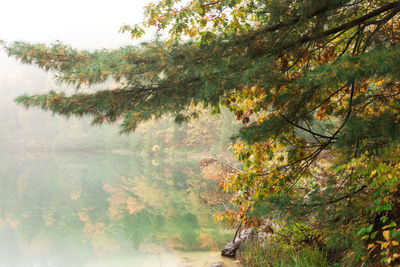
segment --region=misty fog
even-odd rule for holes
[[[41,94],[52,90],[73,93],[75,88],[57,84],[52,74],[32,66],[24,65],[0,51],[0,191],[1,195],[0,216],[0,266],[177,266],[186,262],[197,262],[202,265],[221,259],[217,251],[232,233],[212,223],[213,210],[200,198],[200,194],[212,199],[218,197],[214,195],[215,182],[211,180],[202,180],[198,166],[199,155],[218,154],[225,151],[232,133],[238,127],[227,110],[217,118],[210,118],[206,111],[198,121],[183,125],[174,124],[172,118],[166,117],[139,127],[136,132],[129,135],[120,135],[118,124],[91,126],[91,118],[64,118],[39,109],[26,109],[14,103],[14,98],[23,94]],[[138,40],[131,40],[129,35],[117,33],[124,23],[133,24],[142,21],[142,7],[149,1],[130,1],[120,0],[108,2],[90,1],[47,1],[2,1],[2,15],[0,19],[0,39],[6,42],[21,41],[45,43],[49,44],[58,41],[77,48],[92,50],[102,48],[110,49],[129,44],[139,44]],[[109,89],[112,83],[82,90]],[[155,31],[150,31],[141,41],[152,39]],[[186,152],[194,152],[188,157]]]

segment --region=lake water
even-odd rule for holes
[[[216,224],[212,219],[218,205],[213,208],[209,205],[215,196],[215,183],[200,177],[196,161],[127,155],[107,153],[83,153],[79,152],[53,153],[23,153],[13,154],[0,152],[0,266],[8,267],[49,266],[66,267],[123,266],[165,266],[209,266],[212,262],[223,261],[228,266],[237,266],[235,262],[220,257],[218,252],[232,237],[233,233]]]

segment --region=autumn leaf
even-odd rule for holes
[[[390,234],[389,230],[386,230],[385,232],[384,230],[382,234],[383,236],[386,240],[390,240]]]

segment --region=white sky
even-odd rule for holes
[[[117,33],[123,24],[134,24],[142,22],[144,17],[143,6],[147,5],[152,0],[68,0],[64,1],[56,0],[0,0],[0,39],[7,42],[18,41],[26,41],[34,43],[51,43],[57,40],[77,48],[91,49],[102,48],[115,48],[129,44],[136,44],[154,37],[155,30],[151,30],[140,40],[132,40],[129,33]],[[47,77],[49,81],[52,74],[47,74],[39,68],[19,63],[13,58],[8,58],[5,52],[0,48],[0,97],[11,102],[13,98],[22,93],[8,90],[1,85],[3,81],[14,80],[30,82],[30,77]],[[37,92],[47,92],[50,88],[37,88]],[[26,77],[26,73],[31,74]],[[21,83],[21,88],[25,87]]]
[[[58,40],[75,47],[84,48],[107,48],[116,47],[137,42],[130,39],[129,33],[118,33],[119,28],[125,23],[130,24],[139,23],[143,21],[143,7],[151,0],[69,0],[65,1],[53,0],[0,0],[0,39],[10,42],[15,40],[35,42],[45,42],[49,43]]]

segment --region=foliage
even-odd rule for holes
[[[256,225],[266,216],[304,223],[324,234],[323,245],[337,247],[338,236],[358,236],[360,242],[364,242],[363,249],[356,249],[357,239],[345,246],[355,250],[360,261],[374,260],[388,263],[398,260],[397,228],[386,229],[392,224],[400,225],[398,196],[400,187],[399,176],[399,92],[400,36],[399,1],[371,1],[334,0],[324,1],[235,0],[212,1],[196,0],[185,2],[166,0],[151,4],[145,10],[146,18],[143,25],[123,26],[122,30],[137,36],[143,35],[143,27],[154,26],[161,30],[168,28],[171,38],[165,42],[159,40],[136,47],[128,46],[114,50],[80,51],[60,43],[49,45],[18,42],[4,45],[7,53],[25,63],[34,65],[57,74],[57,80],[77,87],[102,83],[110,78],[120,85],[117,89],[67,95],[53,91],[43,95],[21,96],[15,100],[26,107],[37,107],[66,116],[92,116],[94,123],[121,122],[121,132],[134,131],[140,123],[159,118],[165,114],[172,114],[177,122],[184,122],[199,115],[194,106],[208,107],[217,114],[224,105],[244,124],[238,135],[239,141],[231,148],[245,169],[226,179],[225,189],[234,191],[233,202],[239,205],[238,212],[227,212],[227,220],[231,222],[244,217],[247,223]]]
[[[207,154],[211,153],[215,156],[219,154],[225,154],[226,149],[231,141],[230,138],[232,134],[238,131],[239,127],[238,123],[234,120],[232,115],[226,109],[222,109],[222,113],[210,117],[209,110],[197,111],[198,115],[197,119],[179,124],[174,123],[173,119],[168,116],[163,117],[157,121],[151,121],[141,125],[137,129],[132,135],[132,149],[136,152],[150,153],[154,155],[162,153],[175,154],[195,153],[202,154]]]
[[[253,241],[246,244],[240,251],[239,258],[243,266],[262,267],[266,266],[277,267],[283,266],[304,267],[308,267],[329,266],[327,258],[325,254],[319,250],[311,247],[304,247],[299,250],[295,250],[292,248],[283,248],[276,244],[269,244],[262,247],[258,243]]]

